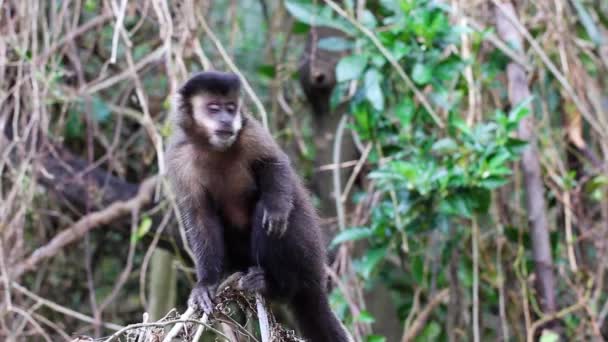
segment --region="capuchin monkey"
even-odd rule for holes
[[[216,287],[226,275],[238,271],[245,272],[238,285],[242,290],[260,293],[271,300],[286,302],[292,310],[303,336],[312,342],[334,342],[353,341],[347,331],[331,310],[326,293],[326,253],[318,218],[307,192],[290,164],[289,159],[259,122],[241,111],[241,82],[236,74],[212,71],[195,74],[180,88],[176,97],[176,109],[172,114],[175,127],[167,153],[169,176],[175,192],[189,243],[196,259],[197,283],[191,292],[188,304],[209,314],[213,312]]]

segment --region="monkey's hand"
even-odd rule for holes
[[[246,274],[243,274],[240,278],[236,286],[239,290],[247,292],[258,292],[264,295],[267,291],[267,285],[265,273],[262,268],[255,266],[257,267],[251,267]]]
[[[274,210],[269,210],[268,208],[264,208],[262,223],[263,228],[265,229],[268,235],[279,237],[283,236],[287,229],[287,225],[288,221],[289,213],[281,212]]]
[[[201,310],[208,315],[212,314],[215,307],[215,304],[213,300],[215,295],[215,285],[210,286],[201,284],[197,284],[192,290],[189,297],[188,302],[188,306],[197,310]]]

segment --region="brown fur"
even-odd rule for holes
[[[167,152],[168,174],[174,187],[189,243],[196,257],[198,282],[191,294],[190,304],[211,313],[214,288],[225,274],[237,271],[248,271],[243,284],[250,283],[250,289],[261,292],[271,299],[283,300],[291,305],[304,336],[315,342],[333,341],[344,342],[349,340],[347,333],[330,309],[325,291],[325,272],[326,254],[317,215],[312,205],[308,194],[290,165],[289,160],[268,132],[253,117],[235,115],[234,120],[242,120],[242,125],[233,143],[226,145],[213,143],[214,134],[208,127],[218,127],[214,121],[224,113],[201,112],[209,101],[223,102],[236,100],[229,85],[223,83],[220,91],[214,91],[213,82],[223,82],[222,74],[203,74],[194,77],[185,84],[178,99],[178,111],[174,112],[175,130]],[[227,76],[230,84],[235,84],[233,76]]]

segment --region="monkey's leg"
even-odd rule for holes
[[[222,274],[224,265],[224,240],[223,231],[218,216],[211,209],[207,203],[194,203],[187,201],[183,201],[180,205],[180,210],[185,228],[188,241],[196,259],[197,283],[191,292],[188,302],[189,306],[198,309],[202,309],[206,314],[211,314],[215,306],[213,299],[215,295],[215,291]]]

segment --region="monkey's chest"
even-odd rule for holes
[[[239,229],[248,229],[255,205],[255,199],[257,188],[253,176],[250,172],[249,169],[238,164],[226,165],[220,170],[215,170],[213,177],[209,177],[206,187],[209,191],[222,219],[232,227]]]

